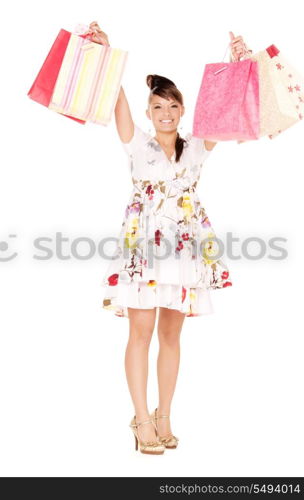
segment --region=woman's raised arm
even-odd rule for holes
[[[122,142],[126,143],[130,142],[133,136],[134,132],[134,124],[128,102],[123,89],[121,86],[115,108],[115,117],[117,130],[120,138]]]
[[[117,130],[120,138],[122,142],[126,143],[130,142],[133,137],[134,131],[134,124],[130,110],[129,105],[122,86],[121,85],[115,108],[115,117]],[[89,26],[89,30],[92,34],[92,41],[105,45],[110,46],[109,42],[108,37],[105,32],[102,31],[96,21],[93,21]]]

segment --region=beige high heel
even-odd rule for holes
[[[163,454],[165,450],[165,446],[161,443],[160,443],[158,439],[155,441],[141,441],[138,435],[138,430],[137,430],[139,426],[144,424],[151,423],[155,426],[155,424],[152,419],[140,422],[136,422],[136,417],[135,415],[131,421],[130,426],[134,434],[135,438],[135,450],[137,450],[139,445],[139,449],[141,453],[150,454]]]
[[[159,436],[157,422],[158,419],[163,418],[170,418],[170,416],[168,415],[158,415],[158,411],[157,407],[151,415],[150,415],[155,423],[157,434],[158,437],[161,443],[164,444],[165,448],[173,449],[177,447],[179,439],[179,438],[171,434],[164,436]]]

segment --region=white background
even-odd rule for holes
[[[222,61],[229,39],[229,30],[242,37],[255,52],[275,43],[294,66],[304,75],[301,2],[195,1],[152,1],[29,1],[6,4],[2,18],[1,127],[0,242],[8,242],[8,250],[1,249],[1,260],[17,251],[17,257],[0,265],[1,355],[0,473],[5,476],[303,476],[303,143],[304,123],[299,123],[273,140],[266,138],[239,145],[234,142],[220,142],[205,163],[198,190],[217,236],[230,232],[241,241],[234,248],[238,255],[243,239],[256,236],[266,241],[266,257],[256,260],[226,258],[234,286],[211,292],[216,314],[185,319],[181,341],[181,365],[171,412],[173,432],[181,439],[178,448],[156,457],[135,452],[133,433],[128,426],[134,412],[124,373],[124,356],[128,335],[128,320],[101,308],[103,293],[100,280],[108,263],[96,254],[90,259],[60,259],[55,252],[55,232],[67,238],[62,251],[68,256],[73,239],[85,236],[97,244],[104,237],[118,234],[132,186],[126,156],[118,138],[114,117],[109,126],[81,125],[46,109],[28,98],[27,94],[60,28],[73,31],[76,24],[97,20],[113,46],[129,51],[123,83],[135,123],[147,131],[151,125],[145,114],[148,92],[146,74],[156,73],[172,79],[184,95],[186,111],[180,132],[183,137],[191,130],[194,107],[205,63]],[[155,330],[150,350],[148,394],[150,411],[157,406],[156,362],[158,343]],[[36,260],[33,244],[36,237],[49,237],[54,256],[48,260]],[[272,237],[286,238],[287,259],[276,261],[268,256],[278,254],[267,246]],[[89,248],[84,243],[77,250],[85,256]]]

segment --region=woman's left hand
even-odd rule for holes
[[[249,49],[247,47],[244,41],[242,36],[239,36],[235,37],[233,33],[234,32],[229,32],[230,38],[230,49],[233,56],[236,61],[237,59],[237,61],[246,54]]]
[[[90,33],[92,37],[92,41],[99,44],[107,46],[111,46],[110,45],[107,34],[101,30],[97,22],[98,21],[94,21],[90,23],[88,33]]]

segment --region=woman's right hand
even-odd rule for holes
[[[92,41],[103,45],[110,46],[107,34],[101,30],[97,22],[98,21],[94,21],[90,23],[89,28],[89,33],[92,33]]]

